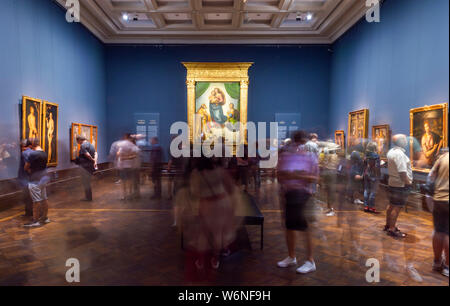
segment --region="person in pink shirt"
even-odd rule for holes
[[[285,223],[286,229],[286,238],[288,250],[288,257],[278,263],[278,267],[285,268],[291,266],[297,265],[295,250],[296,231],[301,231],[305,233],[307,245],[307,259],[303,265],[296,270],[299,273],[303,274],[315,271],[316,267],[313,257],[312,237],[308,229],[308,224],[305,215],[305,208],[308,201],[313,193],[313,185],[317,183],[319,174],[318,160],[315,154],[306,150],[304,144],[308,141],[306,132],[302,131],[296,131],[293,136],[293,142],[287,146],[279,153],[278,170],[278,180],[281,185],[281,191],[284,202]]]

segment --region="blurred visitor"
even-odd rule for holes
[[[243,157],[236,157],[237,162],[238,176],[239,184],[243,189],[246,193],[248,191],[248,187],[249,163],[248,152],[248,148],[249,147],[245,146],[244,147]]]
[[[31,142],[29,139],[23,139],[21,142],[21,155],[19,167],[18,172],[18,180],[20,187],[22,190],[22,198],[25,205],[25,212],[24,217],[31,217],[33,214],[33,202],[30,195],[28,188],[29,179],[29,173],[25,169],[25,165],[29,160],[29,155],[33,152]]]
[[[92,189],[91,185],[92,177],[97,168],[97,153],[93,145],[87,141],[86,137],[81,135],[77,135],[76,140],[80,147],[79,153],[76,162],[80,167],[81,171],[81,178],[84,189],[85,195],[84,201],[92,201]]]
[[[122,184],[123,192],[122,200],[131,200],[133,197],[135,174],[136,160],[139,154],[139,148],[133,143],[133,139],[131,134],[125,134],[124,139],[117,143],[117,166],[119,170],[119,173]]]
[[[317,156],[319,155],[318,136],[316,133],[310,133],[308,139],[309,139],[306,143],[305,145],[308,151],[309,151],[317,155]]]
[[[339,158],[335,150],[326,148],[323,153],[323,157],[320,161],[321,165],[321,171],[320,175],[321,179],[321,188],[325,191],[326,197],[327,207],[326,216],[330,216],[330,217],[335,215],[335,210],[333,205],[336,200],[335,193],[336,195],[337,173],[339,162]]]
[[[388,183],[389,187],[389,198],[390,196],[389,204],[386,211],[386,224],[384,229],[390,236],[403,238],[407,236],[396,227],[397,220],[401,209],[406,205],[413,178],[411,164],[410,160],[405,153],[405,148],[407,145],[407,139],[405,135],[401,134],[398,134],[393,137],[394,148],[390,149],[387,155],[388,163],[388,169],[389,179]]]
[[[32,152],[29,153],[28,158],[24,166],[24,168],[30,175],[28,187],[33,204],[33,208],[32,221],[23,225],[25,227],[37,227],[50,222],[48,215],[48,207],[46,186],[50,179],[47,172],[47,164],[48,158],[47,153],[43,151],[38,138],[31,139]]]
[[[432,213],[433,213],[434,230],[433,237],[433,245],[434,257],[433,270],[436,271],[441,272],[444,276],[449,277],[449,154],[447,151],[438,159],[429,174],[429,180],[434,184],[433,199],[434,200]]]
[[[195,263],[196,269],[202,270],[207,265],[216,270],[220,264],[220,256],[221,252],[227,256],[230,252],[229,247],[234,241],[236,236],[237,226],[236,219],[234,218],[236,206],[239,205],[239,192],[226,172],[221,166],[214,162],[212,158],[201,157],[196,159],[195,163],[195,167],[190,176],[189,184],[190,200],[198,200],[198,214],[199,220],[195,222],[201,226],[197,229],[201,231],[194,237],[195,241],[196,258]]]
[[[350,202],[359,205],[365,204],[358,197],[359,190],[362,190],[363,176],[363,166],[364,168],[363,161],[361,155],[358,151],[353,151],[350,156],[349,171],[349,175],[347,189],[347,195]]]
[[[376,194],[378,189],[381,173],[380,156],[376,153],[378,148],[376,142],[371,142],[367,145],[364,163],[364,211],[367,212],[376,213],[375,202]]]
[[[307,134],[303,131],[296,131],[293,136],[293,143],[285,147],[279,154],[278,171],[278,180],[281,186],[281,191],[284,201],[284,215],[286,231],[286,238],[288,250],[288,257],[277,263],[278,267],[285,268],[297,264],[295,249],[297,231],[304,231],[306,239],[307,259],[303,265],[297,269],[297,273],[307,273],[315,271],[316,267],[313,255],[312,239],[305,214],[305,210],[307,203],[313,192],[311,186],[317,182],[319,172],[317,156],[314,154],[305,150],[304,145],[307,140]]]
[[[162,188],[161,184],[162,176],[162,147],[160,146],[159,141],[157,137],[153,137],[151,140],[150,156],[151,172],[151,176],[154,189],[154,193],[151,199],[161,199]]]

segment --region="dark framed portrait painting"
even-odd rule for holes
[[[363,110],[354,111],[349,113],[348,122],[348,126],[347,149],[354,150],[351,148],[356,148],[363,145],[363,140],[368,138],[368,131],[369,109],[361,109]]]
[[[345,132],[342,130],[336,130],[335,133],[335,143],[340,146],[341,150],[341,152],[345,152]]]
[[[38,99],[30,98],[32,97],[23,96],[22,101],[22,139],[28,139],[37,138],[41,140],[42,133],[41,129],[42,125],[41,124],[42,100]]]
[[[389,151],[390,147],[391,134],[390,130],[390,126],[386,124],[382,125],[376,125],[372,126],[372,141],[376,143],[377,145],[377,152],[379,156],[383,159],[387,159],[387,152]]]
[[[448,103],[434,105],[415,108],[410,110],[410,157],[414,171],[429,172],[440,154],[441,149],[448,146]]]
[[[57,166],[58,162],[58,108],[58,104],[47,102],[49,101],[44,101],[43,105],[42,122],[42,146],[43,150],[47,153],[48,157],[48,166]]]

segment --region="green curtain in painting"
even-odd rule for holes
[[[224,83],[225,88],[229,96],[234,99],[239,100],[240,96],[240,84],[236,82],[232,82],[234,83]]]
[[[203,82],[197,82],[196,85],[195,91],[195,95],[196,99],[203,95],[208,88],[210,84],[211,83]]]
[[[224,83],[225,88],[229,96],[234,99],[239,100],[240,96],[240,85],[237,81],[232,83]],[[195,97],[198,98],[204,94],[210,85],[210,83],[206,82],[197,82],[196,84],[195,93]]]

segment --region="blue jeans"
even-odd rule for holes
[[[368,178],[364,180],[364,203],[365,207],[371,207],[371,208],[375,207],[375,199],[379,183],[379,181]]]

